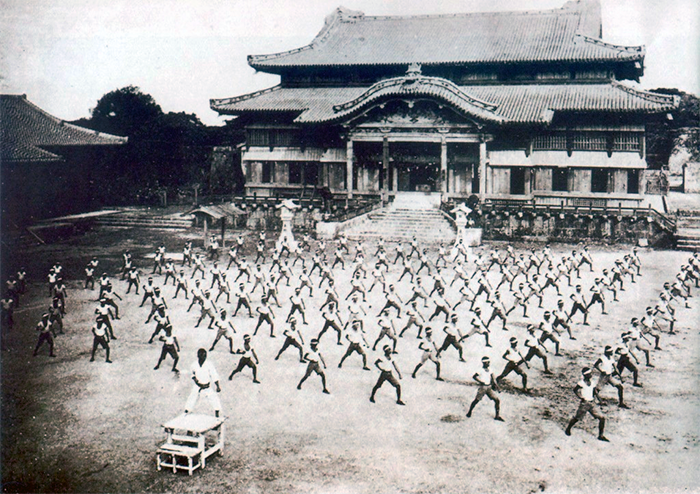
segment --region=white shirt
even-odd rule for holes
[[[600,358],[601,363],[599,367],[602,372],[609,375],[613,373],[614,369],[614,359],[604,354]]]
[[[508,348],[505,353],[505,358],[509,361],[515,363],[519,363],[522,359],[517,350],[518,349]]]
[[[219,381],[219,377],[217,372],[213,365],[208,358],[201,367],[198,361],[194,363],[192,370],[193,375],[200,384],[204,385]]]
[[[486,369],[482,368],[476,373],[479,381],[482,381],[478,384],[488,386],[491,384],[492,380],[493,373],[490,369]]]
[[[583,379],[577,383],[580,388],[580,394],[584,401],[589,402],[593,402],[594,390],[595,387],[592,381],[588,385]]]

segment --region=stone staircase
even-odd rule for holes
[[[425,194],[408,194],[396,198],[392,205],[369,213],[344,230],[348,237],[352,239],[377,239],[410,241],[413,236],[417,237],[421,243],[434,242],[440,242],[453,243],[456,237],[456,229],[453,223],[439,208],[439,196],[436,203],[436,199],[433,195]]]
[[[677,249],[681,250],[700,251],[700,211],[693,211],[677,215],[676,243]]]
[[[187,229],[193,227],[193,219],[174,215],[161,216],[148,213],[143,213],[136,211],[123,211],[115,213],[101,216],[95,220],[96,225],[101,227],[118,228],[142,228],[165,229]]]

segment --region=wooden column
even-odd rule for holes
[[[382,170],[383,176],[382,202],[388,201],[389,183],[389,146],[388,137],[384,136],[383,140],[382,159],[383,166]]]
[[[204,218],[204,226],[203,230],[204,240],[204,246],[205,250],[209,248],[208,226],[209,217],[205,215]]]
[[[353,197],[353,142],[348,136],[346,155],[346,178],[347,198],[350,199]]]
[[[479,193],[481,202],[485,196],[487,183],[486,178],[486,142],[483,141],[479,143]]]
[[[448,191],[447,156],[447,144],[445,136],[441,136],[441,165],[440,169],[441,185],[441,192],[446,195]]]

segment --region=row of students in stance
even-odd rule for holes
[[[380,373],[370,395],[372,403],[385,381],[396,389],[396,402],[402,405],[401,374],[396,358],[400,339],[415,327],[420,359],[410,375],[414,378],[427,361],[434,365],[438,382],[444,380],[440,369],[446,352],[453,347],[464,362],[464,344],[477,334],[483,337],[484,348],[492,348],[492,324],[499,319],[503,331],[513,333],[503,354],[504,368],[497,376],[491,371],[491,357],[483,356],[481,369],[472,376],[479,388],[467,414],[468,418],[484,395],[494,401],[497,420],[502,420],[497,392],[505,379],[513,372],[521,377],[523,392],[529,392],[527,371],[533,358],[541,359],[545,374],[550,374],[547,344],[554,345],[554,356],[559,356],[563,331],[574,341],[575,318],[580,313],[585,326],[596,304],[605,315],[611,303],[605,299],[610,292],[614,303],[627,283],[635,283],[641,274],[641,263],[636,249],[614,261],[614,266],[595,277],[586,295],[579,280],[594,272],[594,260],[585,245],[557,258],[548,247],[520,255],[509,245],[504,253],[494,249],[477,256],[459,242],[450,254],[443,244],[432,253],[414,238],[407,248],[399,243],[392,256],[380,239],[371,264],[365,260],[365,245],[357,241],[351,254],[351,244],[344,236],[332,245],[305,237],[299,244],[271,251],[269,261],[258,247],[256,265],[247,264],[245,241],[240,237],[229,250],[228,268],[220,267],[219,253],[210,253],[208,264],[189,242],[183,249],[182,263],[169,259],[163,243],[156,251],[150,276],[144,284],[129,251],[125,252],[121,275],[126,295],[143,293],[139,307],[151,303],[145,323],[156,323],[148,343],[158,340],[163,343],[155,370],[170,356],[176,372],[180,349],[163,288],[173,282],[172,304],[183,294],[188,311],[200,309],[195,327],[208,320],[207,328],[216,330],[209,353],[225,338],[230,353],[240,357],[229,378],[249,367],[257,384],[259,360],[252,343],[261,327],[268,326],[270,338],[276,337],[275,328],[282,323],[284,340],[274,360],[279,360],[288,348],[295,347],[307,368],[298,385],[299,389],[313,373],[320,377],[323,392],[330,393],[326,375],[327,365],[319,347],[326,332],[332,328],[338,345],[348,344],[337,368],[357,353],[362,359],[362,369],[369,370],[368,357]],[[657,305],[648,307],[642,317],[633,319],[615,349],[606,347],[600,359],[583,373],[584,378],[596,369],[599,374],[593,397],[608,383],[618,388],[619,406],[625,407],[620,376],[625,369],[631,371],[638,386],[638,352],[643,353],[648,367],[652,367],[649,354],[659,346],[663,323],[673,335],[677,303],[688,305],[692,282],[700,278],[700,264],[696,253],[682,268],[674,280],[664,285]],[[119,299],[107,272],[95,280],[98,264],[94,258],[85,269],[85,290],[99,288],[91,361],[100,347],[105,348],[106,361],[111,362],[109,341],[115,340],[113,321],[119,318]],[[58,262],[48,275],[49,290],[61,316],[65,315],[66,290]],[[54,321],[44,313],[37,327],[40,332],[35,355],[46,341],[53,356]],[[309,319],[323,327],[306,343],[298,320],[306,327]],[[366,300],[375,289],[382,291],[383,306],[376,314]],[[336,288],[336,279],[342,279],[344,270],[350,270],[350,282],[341,298]],[[246,315],[258,319],[251,336],[240,330]],[[577,397],[588,404],[588,385],[585,379],[576,386]],[[308,302],[316,290],[324,290],[325,300],[318,308]],[[548,292],[556,292],[557,304],[549,310],[543,307]],[[272,308],[289,308],[283,324]],[[282,306],[280,291],[293,291]],[[194,381],[197,389],[208,380],[200,375]],[[206,362],[206,348],[198,351],[198,361]],[[367,335],[376,329],[376,336],[371,347]],[[325,251],[334,247],[332,266]],[[441,345],[435,338],[438,331],[445,333]],[[597,408],[585,406],[586,411],[599,416]],[[155,276],[162,276],[163,287],[156,285]],[[136,302],[125,298],[131,312]],[[581,407],[567,432],[581,416]],[[262,233],[257,245],[266,244]],[[566,308],[566,293],[571,303]]]

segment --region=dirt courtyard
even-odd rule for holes
[[[221,401],[227,429],[226,450],[193,475],[156,470],[155,451],[165,438],[160,424],[182,413],[192,382],[189,371],[199,347],[209,348],[216,332],[195,326],[199,312],[180,296],[174,300],[172,283],[163,288],[180,347],[180,375],[170,371],[171,360],[154,370],[162,344],[147,344],[155,324],[144,324],[151,304],[139,308],[141,295],[125,294],[126,283],[118,278],[121,253],[130,248],[145,281],[153,263],[146,257],[163,241],[169,254],[180,254],[187,238],[201,246],[200,233],[133,230],[96,230],[77,237],[12,253],[8,262],[16,269],[25,264],[31,280],[2,353],[2,482],[4,492],[138,493],[143,492],[309,493],[558,492],[697,492],[700,488],[700,380],[700,290],[693,288],[689,309],[677,304],[676,335],[661,334],[661,350],[652,352],[653,369],[639,365],[642,388],[631,387],[631,374],[625,373],[625,399],[630,409],[618,409],[616,390],[607,386],[602,393],[608,443],[597,441],[597,422],[588,415],[567,438],[563,430],[579,404],[572,391],[584,366],[592,366],[606,345],[618,346],[631,318],[644,316],[644,307],[656,304],[663,281],[671,281],[690,253],[640,249],[643,276],[618,294],[619,303],[608,297],[607,316],[593,306],[587,327],[577,314],[573,328],[576,340],[561,336],[561,357],[555,357],[551,343],[548,356],[553,375],[544,375],[540,360],[533,358],[528,371],[531,394],[520,392],[520,378],[511,373],[500,392],[502,423],[494,420],[493,404],[484,398],[468,420],[464,415],[478,388],[471,376],[479,369],[482,356],[488,355],[497,374],[504,368],[503,354],[512,335],[524,341],[526,324],[541,321],[544,310],[556,307],[555,290],[546,289],[542,310],[531,300],[526,319],[518,308],[509,316],[509,331],[502,331],[498,320],[491,327],[491,349],[484,346],[484,338],[476,334],[464,341],[466,362],[460,362],[453,347],[441,355],[443,383],[435,380],[434,366],[428,361],[413,380],[411,373],[421,356],[415,326],[399,339],[396,360],[401,371],[404,407],[396,405],[393,388],[385,383],[373,405],[368,398],[379,374],[373,364],[380,352],[368,352],[370,372],[364,371],[356,353],[339,370],[337,365],[347,346],[338,346],[331,329],[318,346],[327,364],[329,395],[322,394],[320,379],[313,374],[300,391],[295,388],[306,368],[293,347],[276,360],[296,279],[279,287],[280,308],[274,306],[276,339],[264,326],[252,340],[259,359],[259,384],[253,383],[250,369],[228,379],[240,356],[229,354],[225,339],[209,354],[221,378]],[[113,322],[117,340],[111,342],[113,364],[105,363],[102,349],[90,363],[96,291],[82,289],[83,268],[94,255],[101,261],[99,271],[108,271],[118,294],[121,319]],[[49,358],[46,346],[32,358],[37,332],[33,329],[50,302],[45,275],[56,260],[64,265],[68,290],[65,334],[56,337],[56,358]],[[595,271],[581,270],[585,296],[594,278],[630,250],[629,246],[591,247]],[[323,325],[318,308],[326,299],[315,272],[313,298],[305,294],[308,324],[300,327],[306,342],[316,336]],[[367,338],[371,346],[379,331],[374,321],[385,300],[376,286],[365,303]],[[243,334],[251,334],[256,322],[244,308],[233,321],[237,329],[235,348],[241,348]],[[340,301],[350,292],[350,269],[334,269]],[[442,315],[431,324],[438,345],[444,339]],[[462,328],[467,330],[471,314],[463,303],[457,310]],[[391,265],[386,279],[393,284],[401,274],[400,265]],[[552,245],[556,259],[572,251],[571,245]],[[405,302],[411,293],[405,280],[395,286]],[[450,304],[458,301],[457,283],[445,293]],[[562,294],[568,311],[572,290],[563,281]],[[196,412],[212,413],[207,400],[200,400]],[[487,318],[492,311],[481,296],[478,303]],[[260,305],[260,289],[252,295],[253,310]],[[418,305],[427,320],[435,307]],[[365,246],[371,262],[377,245],[370,243]],[[394,243],[386,242],[390,261],[394,259]],[[250,232],[246,244],[251,253],[255,234]],[[406,321],[403,311],[395,326],[402,329]],[[444,271],[449,284],[454,274],[451,267]],[[326,250],[332,262],[335,246],[331,243]],[[499,282],[495,269],[488,274],[491,282]],[[485,255],[494,243],[475,250]],[[516,245],[517,254],[534,247]],[[155,283],[162,287],[163,275],[154,275]],[[505,302],[509,308],[514,298],[507,292]],[[222,252],[221,262],[225,268],[229,258]],[[297,278],[301,271],[298,263],[293,269]]]

